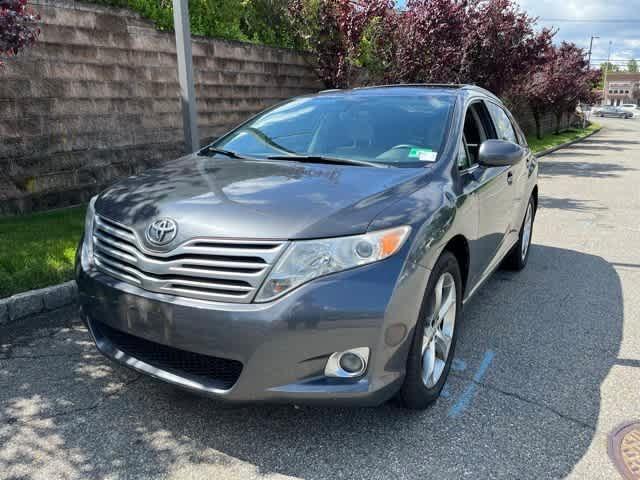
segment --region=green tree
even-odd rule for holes
[[[243,0],[243,13],[240,24],[240,28],[249,40],[254,42],[268,45],[292,48],[300,48],[302,44],[301,40],[295,33],[291,22],[291,18],[288,14],[289,0]]]
[[[629,72],[637,73],[638,71],[638,64],[636,60],[634,59],[632,59],[628,61],[627,68]]]
[[[299,48],[301,43],[292,26],[287,12],[288,0],[189,0],[191,34],[210,37],[244,41],[290,48]],[[171,0],[89,0],[95,3],[130,8],[153,21],[159,30],[168,31],[173,30],[173,13]]]
[[[611,72],[619,72],[620,70],[619,66],[613,63],[609,62],[603,62],[601,65],[601,69],[604,73],[604,71]]]

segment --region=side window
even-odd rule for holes
[[[463,136],[460,141],[458,149],[457,160],[458,169],[463,170],[469,168],[471,165],[468,154],[467,149],[466,143]]]
[[[497,133],[499,139],[509,141],[518,144],[519,142],[514,128],[509,118],[503,109],[497,105],[487,102],[488,108],[492,116]]]
[[[484,104],[480,101],[476,101],[468,106],[465,117],[463,136],[463,142],[466,147],[466,153],[468,157],[467,161],[469,166],[473,166],[477,161],[480,145],[486,140],[492,138],[496,138],[491,123],[488,113]]]

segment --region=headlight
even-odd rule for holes
[[[409,225],[396,228],[374,232],[356,236],[306,241],[294,241],[276,264],[257,295],[256,301],[261,302],[271,300],[306,282],[318,277],[374,262],[387,258],[397,252],[402,246],[410,231]]]
[[[84,231],[84,236],[81,255],[81,263],[84,270],[88,270],[93,264],[93,237],[94,225],[95,209],[94,207],[97,196],[94,196],[90,201],[86,213]]]

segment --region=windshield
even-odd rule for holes
[[[306,97],[293,100],[266,112],[214,143],[213,147],[234,152],[240,155],[255,158],[290,156],[303,156],[324,157],[409,166],[416,166],[436,161],[438,153],[443,145],[455,96],[418,94],[404,96],[393,95],[385,96],[346,95]]]

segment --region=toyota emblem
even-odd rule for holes
[[[174,240],[177,234],[177,225],[175,221],[169,218],[161,218],[152,222],[148,227],[146,231],[146,239],[152,244],[158,246],[162,246],[167,244]]]

